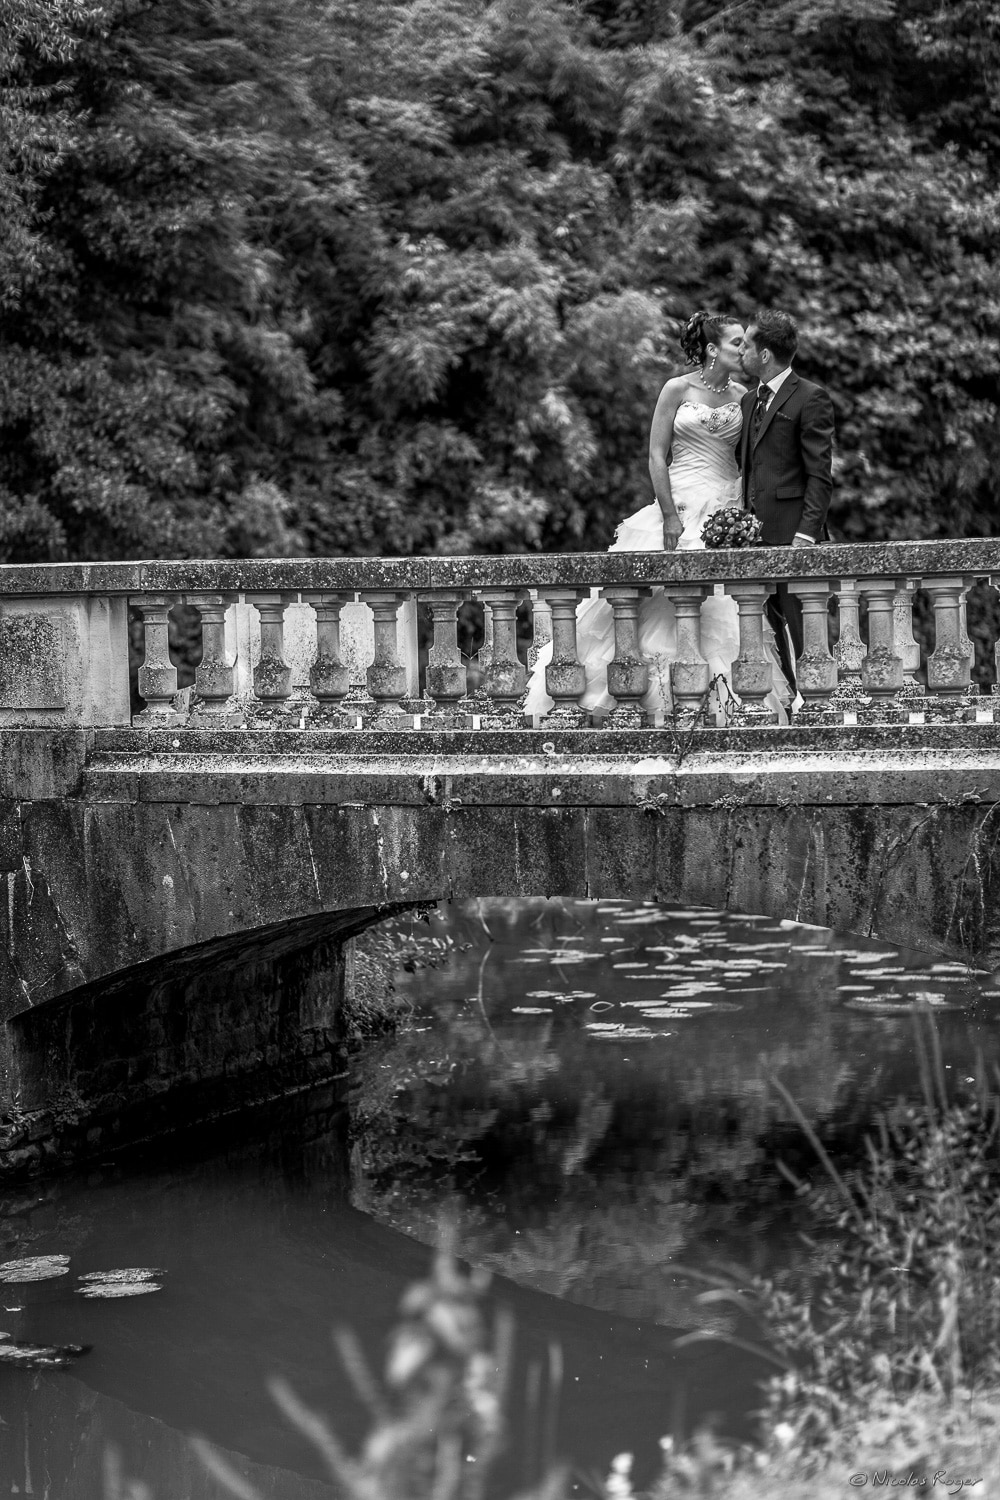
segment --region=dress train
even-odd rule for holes
[[[674,712],[669,670],[678,653],[675,608],[662,589],[655,586],[650,596],[640,598],[638,613],[638,649],[649,670],[649,686],[640,703],[657,724]],[[712,687],[708,708],[720,726],[740,704],[731,686],[731,666],[739,652],[738,605],[720,590],[704,599],[701,609],[701,653],[708,663],[711,679],[722,679],[723,686]],[[601,716],[616,705],[607,688],[606,670],[615,653],[613,613],[609,602],[595,595],[577,605],[577,656],[585,670],[586,686],[578,702],[587,711]],[[609,551],[662,551],[662,512],[655,501],[621,521]],[[540,646],[531,674],[523,707],[527,716],[545,716],[555,705],[545,688],[545,669],[552,657],[552,641]],[[772,663],[775,687],[765,701],[783,723],[789,722],[789,690],[782,674],[771,627],[764,621],[765,651]],[[696,550],[698,543],[682,534],[678,550]]]

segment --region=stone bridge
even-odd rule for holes
[[[803,920],[1000,966],[1000,697],[973,684],[965,595],[1000,578],[1000,541],[945,541],[710,553],[183,562],[0,567],[0,1002],[3,1024],[0,1161],[21,1170],[196,1120],[334,1075],[343,1061],[338,1017],[353,935],[392,909],[454,896],[567,895],[694,903]],[[762,604],[782,578],[803,600],[806,644],[797,669],[804,703],[790,724],[777,724],[765,705],[772,669],[762,646]],[[655,586],[673,601],[678,627],[672,713],[649,720],[636,626],[645,597]],[[615,653],[606,670],[612,708],[595,719],[579,706],[585,681],[576,654],[576,605],[599,591],[613,612]],[[726,711],[715,712],[699,634],[699,607],[714,589],[737,599],[741,645]],[[528,723],[521,708],[527,659],[549,638],[551,714]],[[914,600],[933,621],[933,649],[921,651],[912,632]]]

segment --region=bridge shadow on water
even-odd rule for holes
[[[256,1135],[233,1123],[207,1141],[184,1135],[165,1148],[129,1154],[87,1177],[69,1176],[9,1204],[18,1214],[18,1250],[71,1254],[73,1277],[14,1289],[21,1311],[4,1317],[18,1338],[93,1345],[71,1375],[0,1369],[0,1471],[23,1491],[43,1473],[58,1500],[98,1500],[106,1445],[119,1447],[126,1472],[150,1484],[155,1498],[183,1493],[187,1500],[215,1500],[219,1493],[190,1452],[184,1433],[200,1432],[233,1456],[233,1462],[268,1498],[302,1500],[329,1494],[316,1454],[281,1417],[265,1389],[268,1376],[284,1374],[307,1403],[327,1413],[341,1438],[353,1449],[366,1430],[366,1417],[332,1349],[333,1325],[351,1326],[377,1368],[403,1292],[429,1272],[429,1250],[350,1205],[347,1112],[322,1091],[257,1122]],[[653,1471],[659,1435],[714,1414],[726,1431],[747,1432],[746,1406],[765,1362],[739,1352],[728,1354],[724,1373],[711,1349],[673,1350],[677,1329],[581,1306],[496,1276],[490,1299],[513,1312],[516,1329],[508,1453],[496,1470],[497,1492],[508,1493],[529,1478],[547,1442],[543,1429],[552,1421],[554,1447],[585,1469],[604,1475],[613,1452],[627,1447],[638,1454],[639,1473]],[[139,1299],[97,1302],[74,1296],[75,1276],[112,1263],[163,1267],[163,1292]],[[536,1373],[548,1369],[553,1345],[558,1345],[563,1373],[553,1411]]]

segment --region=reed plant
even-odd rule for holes
[[[878,1114],[861,1163],[843,1173],[833,1164],[797,1106],[780,1084],[775,1084],[813,1144],[825,1171],[820,1186],[795,1185],[807,1203],[812,1226],[805,1265],[783,1277],[760,1283],[755,1292],[758,1313],[772,1347],[788,1359],[789,1369],[770,1384],[770,1421],[790,1423],[796,1439],[823,1446],[851,1413],[883,1398],[927,1393],[948,1404],[1000,1383],[1000,1098],[982,1076],[955,1097],[949,1095],[936,1027],[930,1014],[918,1019],[915,1032],[922,1093],[918,1103],[899,1103]]]
[[[849,1474],[882,1475],[880,1482],[925,1487],[949,1465],[989,1471],[1000,1483],[1000,1117],[999,1074],[987,1080],[982,1067],[958,1088],[949,1089],[933,1015],[927,1010],[915,1016],[919,1102],[897,1102],[878,1113],[858,1161],[835,1165],[801,1108],[778,1080],[770,1081],[811,1144],[821,1169],[817,1183],[806,1182],[783,1168],[807,1212],[806,1255],[791,1268],[740,1288],[729,1275],[688,1272],[709,1285],[699,1300],[731,1303],[756,1321],[762,1336],[760,1352],[785,1367],[766,1382],[758,1448],[740,1456],[705,1440],[666,1454],[662,1481],[649,1492],[651,1500],[692,1491],[735,1499],[771,1492],[798,1493],[798,1477],[810,1476],[804,1492],[813,1497],[841,1494]],[[683,1346],[705,1336],[695,1332],[677,1341]]]

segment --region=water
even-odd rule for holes
[[[677,1336],[697,1330],[743,1333],[678,1268],[717,1264],[744,1278],[796,1253],[796,1208],[774,1164],[778,1154],[802,1173],[813,1169],[788,1110],[768,1081],[777,1076],[829,1142],[849,1152],[878,1106],[919,1089],[913,997],[934,1008],[947,1078],[958,1083],[997,1061],[997,991],[988,976],[823,931],[714,914],[576,902],[480,903],[444,911],[434,929],[460,946],[447,967],[405,975],[401,991],[418,1009],[399,1037],[370,1048],[355,1067],[349,1116],[321,1094],[301,1101],[288,1116],[169,1146],[7,1197],[1,1256],[69,1254],[69,1275],[25,1286],[0,1285],[0,1327],[17,1339],[93,1346],[69,1371],[0,1370],[0,1494],[99,1500],[105,1445],[120,1448],[126,1472],[152,1485],[155,1497],[214,1500],[222,1494],[190,1454],[184,1433],[204,1432],[273,1500],[314,1500],[329,1493],[314,1454],[274,1410],[266,1378],[280,1372],[355,1445],[366,1420],[331,1349],[330,1327],[349,1323],[377,1364],[403,1288],[424,1274],[440,1211],[457,1217],[464,1254],[497,1273],[496,1292],[517,1317],[519,1369],[511,1388],[523,1394],[555,1339],[565,1355],[557,1446],[599,1475],[622,1448],[638,1453],[640,1475],[654,1464],[658,1435],[715,1414],[729,1431],[744,1430],[764,1363],[711,1342],[674,1349]],[[162,1268],[161,1292],[116,1301],[80,1297],[80,1274],[119,1267]],[[522,1456],[538,1451],[540,1418],[522,1398],[513,1407],[514,1440],[504,1480],[511,1488],[527,1477]]]

